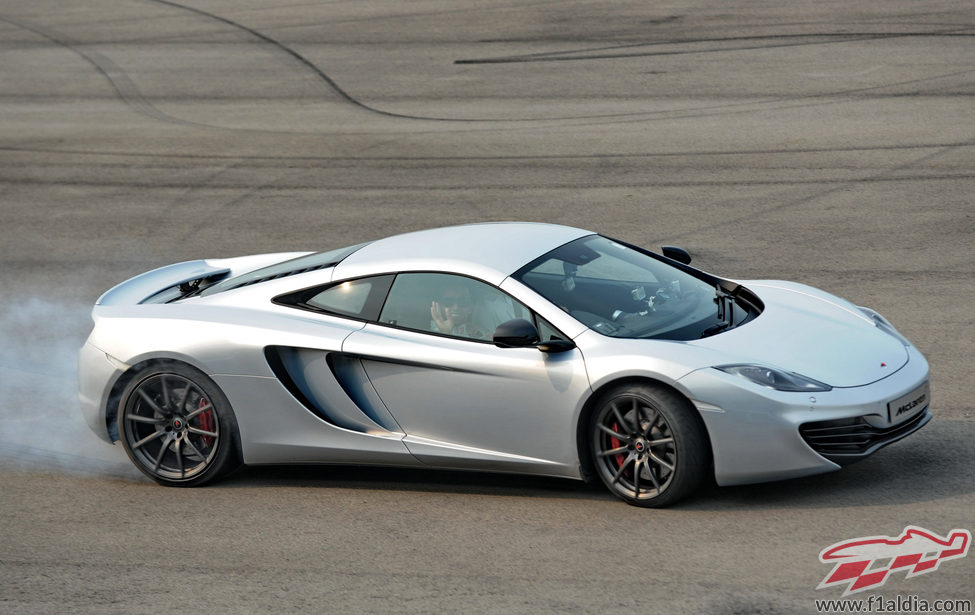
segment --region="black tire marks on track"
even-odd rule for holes
[[[397,113],[376,108],[365,103],[354,97],[346,91],[320,67],[299,52],[285,44],[259,31],[228,18],[193,7],[166,0],[145,0],[145,1],[169,6],[189,12],[224,23],[251,35],[289,55],[312,72],[325,83],[342,99],[353,106],[372,113],[394,118],[427,121],[450,122],[469,122],[473,121],[488,122],[511,121],[502,119],[453,118],[421,116]]]
[[[248,195],[267,190],[335,192],[350,191],[447,192],[549,190],[670,188],[774,186],[836,186],[828,190],[793,202],[781,204],[763,211],[771,211],[798,204],[862,183],[875,183],[968,181],[975,180],[975,174],[960,173],[956,174],[908,175],[886,176],[891,173],[922,163],[936,155],[931,155],[869,177],[855,178],[792,179],[774,180],[648,181],[628,181],[599,184],[583,177],[576,183],[564,182],[548,183],[497,183],[445,185],[380,183],[368,184],[362,183],[342,184],[331,182],[326,185],[316,184],[279,186],[271,184],[264,184],[248,190]],[[8,185],[31,186],[46,186],[57,185],[106,188],[140,187],[158,189],[186,189],[186,182],[96,180],[74,179],[61,181],[26,178],[8,178],[0,181]],[[206,188],[233,189],[236,185],[215,185],[204,182],[194,186],[194,191]],[[742,218],[724,220],[706,228],[717,227],[762,213],[754,212]],[[947,153],[947,149],[937,156]]]
[[[83,44],[49,28],[27,23],[21,20],[15,20],[5,17],[0,17],[0,21],[30,32],[56,45],[71,51],[89,64],[110,83],[120,100],[131,109],[140,114],[166,123],[188,125],[199,125],[192,122],[175,117],[160,110],[145,98],[126,72],[109,58],[90,48],[84,48]]]
[[[677,39],[573,50],[493,57],[455,60],[455,64],[467,65],[617,59],[714,53],[762,50],[787,47],[840,44],[853,42],[911,37],[975,37],[972,26],[948,30],[893,33],[817,33],[689,39]],[[774,41],[764,44],[721,46],[712,48],[659,51],[603,53],[598,52],[658,46],[736,43],[745,41]]]
[[[586,120],[588,124],[628,121],[649,121],[652,115],[659,119],[674,119],[753,112],[765,105],[781,108],[834,103],[826,98],[847,97],[903,85],[953,77],[974,72],[969,70],[896,83],[832,92],[719,105],[711,108],[655,111],[639,113],[525,120],[437,118],[394,113],[367,105],[350,95],[319,67],[297,51],[269,36],[231,19],[168,0],[145,0],[213,19],[247,33],[287,54],[312,72],[346,102],[371,113],[402,119],[459,122],[499,122],[561,120]],[[895,174],[960,147],[972,146],[972,141],[939,145],[940,150],[868,177],[843,179],[760,181],[670,182],[638,182],[609,185],[629,188],[656,187],[763,185],[771,186],[826,185],[831,188],[736,218],[724,220],[695,231],[732,224],[777,210],[798,206],[859,183],[878,182],[968,180],[973,176],[954,174],[928,175],[921,174],[899,175]],[[951,31],[884,34],[817,34],[689,40],[676,43],[723,43],[738,41],[781,41],[763,45],[742,45],[712,49],[692,49],[632,54],[591,54],[608,48],[570,51],[495,59],[507,62],[591,59],[731,51],[789,46],[830,44],[893,38],[945,36],[970,37],[969,28]],[[163,113],[144,98],[130,78],[108,58],[92,50],[81,48],[79,43],[51,30],[5,19],[8,23],[28,30],[69,49],[90,63],[109,80],[122,100],[136,111],[162,121],[202,126]],[[331,186],[330,189],[389,189],[408,190],[523,189],[527,188],[558,189],[572,186],[538,184],[534,185],[436,186]],[[245,193],[251,194],[274,186],[266,184]],[[29,183],[33,180],[14,180],[8,183]],[[92,181],[91,185],[114,185]],[[603,154],[589,157],[603,160]],[[643,43],[624,47],[647,46]],[[734,156],[744,152],[727,152]]]
[[[164,122],[211,129],[282,134],[308,134],[307,131],[291,131],[236,128],[196,122],[175,117],[160,110],[147,100],[125,71],[107,57],[93,50],[82,49],[82,43],[47,28],[0,17],[0,20],[33,33],[80,56],[107,79],[123,102],[138,113]],[[643,113],[609,114],[539,118],[460,118],[425,116],[396,113],[371,106],[357,99],[346,91],[320,67],[294,49],[263,33],[231,19],[193,7],[166,0],[143,0],[145,1],[168,6],[221,22],[249,34],[287,54],[311,71],[345,102],[365,111],[387,117],[410,120],[461,123],[544,122],[641,116]]]
[[[623,113],[529,118],[454,118],[404,114],[383,110],[364,103],[347,92],[321,68],[299,52],[266,34],[226,17],[169,0],[143,0],[188,12],[223,23],[248,34],[288,55],[312,72],[346,103],[367,112],[391,118],[421,121],[493,125],[488,130],[523,130],[523,128],[500,128],[498,123],[535,123],[539,128],[553,122],[572,122],[576,126],[651,121],[655,119],[686,119],[752,112],[762,108],[780,109],[801,106],[831,104],[835,102],[824,98],[839,97],[975,72],[965,71],[933,76],[917,80],[840,91],[707,106],[698,108],[670,109]],[[128,75],[109,58],[93,50],[83,49],[81,43],[51,30],[5,18],[1,20],[34,33],[77,54],[90,64],[109,81],[121,99],[136,112],[164,122],[211,129],[280,134],[310,134],[306,131],[271,130],[222,126],[182,119],[161,111],[145,98]],[[771,35],[759,37],[731,37],[711,39],[692,39],[597,48],[581,51],[588,52],[608,49],[679,43],[723,42],[742,40],[772,40],[815,37],[834,37],[835,40],[811,42],[807,41],[749,47],[757,49],[781,46],[790,46],[912,36],[972,36],[970,26],[949,31],[917,32],[890,34],[833,34]],[[457,63],[472,63],[549,61],[555,59],[603,59],[630,56],[626,54],[564,56],[559,54],[578,54],[579,50],[476,60],[458,60]],[[672,52],[650,52],[633,55],[668,55]],[[734,51],[733,47],[705,51],[713,52]],[[687,50],[673,53],[697,53],[703,50]],[[350,136],[359,133],[341,133]],[[477,130],[468,126],[465,130]]]
[[[679,157],[763,156],[768,155],[801,155],[831,153],[886,152],[939,149],[950,147],[975,147],[974,143],[918,143],[907,145],[853,146],[829,148],[776,148],[745,150],[711,150],[625,153],[598,153],[519,155],[415,156],[373,156],[351,155],[345,156],[317,155],[232,155],[161,152],[156,153],[116,150],[93,150],[8,146],[0,146],[0,151],[68,155],[86,155],[95,156],[187,160],[230,160],[266,161],[270,167],[280,166],[275,162],[290,164],[296,162],[308,162],[311,169],[323,162],[336,162],[347,161],[351,163],[375,161],[391,162],[482,161],[555,161],[560,160],[643,159]]]
[[[673,113],[683,113],[687,110],[665,110],[616,114],[598,114],[536,118],[455,118],[401,114],[380,109],[362,102],[347,92],[321,68],[299,52],[270,36],[231,19],[169,0],[144,0],[188,11],[221,22],[243,31],[275,47],[292,57],[314,73],[347,103],[366,111],[388,117],[424,121],[494,124],[504,122],[552,122],[605,120],[610,122],[623,121],[646,121],[651,116],[666,114],[669,119],[674,119]],[[975,36],[970,32],[972,25],[947,31],[901,33],[893,34],[838,34],[772,35],[760,37],[733,37],[713,39],[691,39],[680,43],[692,43],[746,40],[769,40],[792,39],[798,37],[826,37],[830,40],[813,42],[808,41],[741,47],[742,50],[843,42],[912,36]],[[558,53],[578,53],[574,52],[555,52],[547,54],[532,54],[528,56],[512,56],[513,61],[543,61],[549,59],[598,59],[624,57],[629,55],[599,55],[588,57],[559,57]],[[747,105],[750,112],[758,105],[773,104],[805,99],[810,96],[796,97],[777,97],[771,100],[733,104],[729,106]],[[880,86],[840,92],[820,93],[812,97],[841,96],[854,92],[887,88],[903,84],[889,84]],[[679,53],[699,53],[693,49],[677,52],[640,53],[635,56],[652,55],[671,55]],[[481,60],[457,60],[455,64],[490,63],[491,59]],[[732,48],[707,50],[711,52],[735,51],[740,49]],[[702,115],[677,115],[676,118],[691,117],[702,117]],[[718,110],[726,110],[729,105],[721,105],[714,108]],[[924,79],[936,79],[955,75],[951,74]],[[639,43],[640,46],[668,43]],[[956,74],[964,74],[975,71],[964,71]],[[829,104],[819,101],[812,104]]]

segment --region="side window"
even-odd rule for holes
[[[490,341],[498,324],[514,318],[532,318],[528,309],[503,292],[485,283],[461,276],[435,273],[408,273],[398,275],[393,284],[380,317],[380,322],[405,328],[467,339]]]
[[[365,320],[375,320],[378,316],[387,292],[393,280],[393,274],[340,282],[322,287],[311,288],[274,298],[274,302],[299,308]]]
[[[309,306],[326,311],[350,315],[361,315],[374,284],[374,279],[363,279],[344,282],[326,289],[309,298],[304,302]]]

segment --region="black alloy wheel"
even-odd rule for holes
[[[240,465],[236,450],[237,426],[228,401],[213,381],[196,369],[180,363],[169,363],[148,368],[135,376],[123,393],[119,416],[119,430],[125,451],[139,470],[160,484],[171,486],[197,486],[229,473]]]
[[[659,507],[673,504],[697,489],[709,470],[709,447],[703,424],[692,405],[677,393],[663,387],[648,384],[625,386],[611,390],[601,397],[592,416],[590,432],[592,460],[601,479],[614,495],[633,505],[648,507]]]

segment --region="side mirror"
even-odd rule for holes
[[[501,323],[496,329],[492,338],[495,345],[503,348],[532,347],[536,345],[540,339],[538,331],[534,324],[527,320],[521,319],[514,319]]]
[[[543,353],[558,353],[572,350],[577,346],[570,340],[557,340],[541,341],[537,328],[530,321],[522,319],[513,319],[503,323],[496,328],[493,337],[494,344],[499,347],[506,348],[536,347]]]
[[[692,259],[690,254],[685,249],[674,246],[662,246],[662,254],[666,257],[684,264],[689,264]]]

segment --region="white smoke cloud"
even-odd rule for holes
[[[140,475],[130,463],[120,445],[112,446],[98,439],[83,420],[77,398],[77,366],[78,352],[91,328],[90,306],[66,304],[35,298],[14,302],[7,300],[0,302],[0,465],[27,470],[53,470],[74,473],[135,477]]]

